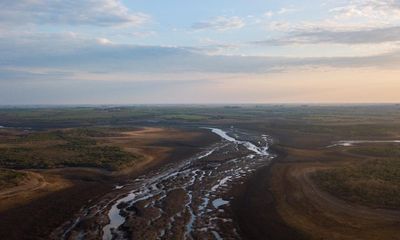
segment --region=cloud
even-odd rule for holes
[[[5,82],[0,81],[0,105],[7,104],[108,104],[149,103],[154,103],[159,104],[164,103],[179,103],[183,98],[188,102],[193,102],[196,97],[200,99],[204,96],[204,91],[200,91],[207,85],[203,79],[201,80],[190,80],[186,82],[171,80],[140,81],[132,82],[110,81],[73,81],[69,80],[49,81],[34,81],[21,83],[17,81],[11,82]]]
[[[279,37],[272,37],[268,39],[260,41],[256,41],[253,43],[272,46],[278,46],[300,44],[344,44],[348,45],[367,44],[372,44],[395,43],[400,41],[400,0],[352,0],[350,1],[343,1],[338,3],[339,5],[330,9],[327,15],[318,21],[273,21],[267,23],[267,30],[282,33]]]
[[[133,12],[123,5],[121,1],[117,0],[80,0],[72,1],[50,0],[20,0],[18,1],[6,0],[0,2],[0,23],[5,24],[16,24],[20,25],[31,24],[45,24],[54,25],[58,24],[73,25],[87,25],[107,27],[112,26],[120,26],[124,25],[135,26],[140,26],[149,20],[151,16],[138,12]]]
[[[28,68],[10,67],[0,67],[0,74],[1,80],[5,81],[5,80],[14,82],[17,81],[33,81],[31,80],[37,81],[53,79],[63,80],[64,79],[70,79],[75,75],[71,72],[53,69]]]
[[[375,28],[371,29],[353,30],[337,30],[321,29],[298,31],[294,31],[290,33],[286,36],[280,38],[270,39],[262,41],[257,41],[253,43],[257,44],[268,45],[275,46],[297,44],[318,44],[322,43],[345,44],[378,44],[392,42],[396,42],[400,41],[400,26],[393,26],[395,27]]]
[[[99,44],[105,45],[109,44],[113,44],[114,43],[110,40],[106,38],[99,38],[97,39],[96,39]]]
[[[69,79],[114,80],[119,78],[128,81],[136,76],[140,77],[145,75],[160,76],[167,74],[196,73],[211,74],[260,74],[287,71],[294,68],[315,67],[355,68],[360,67],[381,67],[396,68],[400,62],[400,52],[393,52],[385,54],[362,57],[347,57],[305,58],[236,56],[208,55],[211,47],[176,47],[144,46],[121,44],[105,44],[96,39],[87,39],[71,35],[50,35],[37,37],[30,36],[30,41],[23,41],[18,42],[8,39],[0,39],[0,81],[14,81],[20,79],[26,81],[42,79],[55,81],[59,79]]]
[[[209,48],[144,46],[121,44],[103,44],[97,39],[84,38],[78,34],[66,33],[67,34],[28,35],[18,40],[0,37],[0,102],[18,104],[37,103],[131,103],[184,102],[188,103],[225,101],[238,102],[252,101],[255,97],[265,100],[266,95],[270,97],[271,101],[279,99],[287,100],[286,96],[299,100],[292,95],[294,91],[300,94],[310,91],[323,95],[316,86],[317,84],[327,89],[336,83],[337,72],[346,71],[346,83],[352,79],[365,88],[362,76],[358,79],[353,75],[355,68],[380,68],[381,72],[391,69],[398,69],[400,62],[400,52],[393,52],[379,55],[363,57],[298,58],[207,55]],[[312,84],[303,85],[299,72],[322,72],[330,68],[330,73],[303,76],[303,79],[313,79]],[[382,83],[382,89],[394,89],[396,85],[385,86],[385,77],[376,78],[374,84]]]
[[[272,18],[270,17],[274,16],[274,12],[272,11],[268,11],[264,13],[264,16],[268,18]]]
[[[352,0],[349,4],[331,9],[331,12],[335,14],[335,18],[340,19],[344,19],[365,18],[385,23],[395,21],[400,19],[400,1],[396,0]]]
[[[269,18],[270,18],[276,15],[283,15],[292,13],[301,11],[300,9],[293,7],[283,7],[276,11],[272,11],[270,10],[264,13],[263,16]]]
[[[230,53],[233,51],[240,49],[241,45],[242,44],[238,44],[229,42],[225,42],[216,40],[209,38],[203,38],[199,40],[200,46],[197,48],[200,52],[205,53],[209,55],[222,55]]]
[[[192,29],[199,30],[203,30],[210,29],[220,31],[225,31],[235,29],[239,29],[245,26],[245,23],[243,19],[239,17],[235,16],[231,17],[220,16],[215,18],[208,21],[204,21],[195,23],[192,25]]]
[[[282,15],[291,13],[300,11],[300,10],[296,8],[291,7],[289,8],[282,8],[276,13]]]

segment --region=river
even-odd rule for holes
[[[206,128],[221,137],[221,141],[206,149],[202,152],[176,165],[167,166],[159,171],[143,176],[124,186],[117,186],[116,190],[118,194],[112,199],[105,203],[104,202],[83,211],[81,216],[70,226],[66,227],[62,237],[66,239],[93,239],[100,236],[103,240],[126,239],[218,239],[241,239],[239,235],[230,210],[230,201],[233,197],[228,195],[229,190],[237,184],[243,182],[244,178],[260,167],[269,164],[272,157],[268,151],[271,140],[270,136],[251,133],[231,127],[226,130],[215,128]],[[80,219],[90,219],[101,227],[88,228],[85,224],[80,224]]]

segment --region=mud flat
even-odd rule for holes
[[[267,166],[259,169],[242,184],[235,187],[232,191],[232,193],[235,197],[232,203],[232,205],[234,216],[234,220],[237,224],[239,226],[241,238],[249,240],[264,240],[269,239],[273,240],[277,239],[282,240],[298,240],[307,239],[304,234],[287,224],[278,211],[277,206],[277,202],[270,188],[271,178],[271,166]]]
[[[91,207],[83,210],[74,221],[69,222],[53,233],[53,239],[172,239],[240,239],[239,231],[233,219],[231,204],[233,196],[228,195],[233,186],[243,182],[245,178],[261,167],[269,164],[272,158],[268,151],[271,140],[267,135],[256,135],[237,130],[233,128],[225,130],[214,128],[207,129],[220,137],[220,141],[202,152],[179,163],[168,165],[161,169],[144,175],[125,185],[120,189],[110,193],[99,202]]]
[[[116,139],[113,143],[132,151],[146,155],[146,162],[121,173],[114,173],[93,168],[69,168],[45,170],[29,170],[36,178],[35,184],[21,186],[17,189],[9,189],[7,194],[14,193],[13,197],[0,202],[0,239],[48,239],[48,235],[63,223],[74,218],[74,214],[78,212],[82,207],[92,205],[100,198],[111,192],[123,190],[117,187],[127,182],[127,179],[133,179],[142,174],[189,157],[197,153],[207,146],[219,139],[207,130],[182,130],[170,128],[166,129],[160,128],[146,128],[135,133],[132,131],[128,134]],[[30,191],[16,191],[19,189],[27,189]]]

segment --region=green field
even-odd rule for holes
[[[195,123],[234,122],[254,122],[263,123],[272,127],[279,126],[307,131],[320,131],[328,133],[336,130],[355,135],[359,133],[366,135],[375,133],[380,135],[394,128],[398,129],[398,120],[400,116],[400,105],[364,105],[352,106],[276,105],[225,105],[193,105],[159,106],[108,106],[52,107],[25,108],[19,107],[0,108],[0,126],[43,128],[69,126],[119,125],[148,122]],[[351,128],[347,128],[349,124],[353,124]],[[302,128],[297,127],[301,124]]]
[[[1,138],[0,143],[2,143],[0,147],[0,167],[14,169],[27,169],[31,168],[38,169],[42,169],[66,167],[96,167],[111,170],[118,170],[122,168],[133,164],[141,158],[125,151],[119,147],[101,144],[95,139],[102,137],[113,136],[111,132],[89,129],[73,129],[71,130],[60,130],[40,132],[32,132],[25,134],[19,134]]]

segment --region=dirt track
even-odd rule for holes
[[[71,186],[71,183],[67,180],[54,176],[45,176],[37,172],[29,171],[24,171],[26,175],[25,179],[17,186],[10,188],[3,189],[0,193],[0,211],[2,211],[28,202],[45,195],[49,192],[57,191]]]
[[[25,171],[26,175],[25,179],[16,186],[11,188],[7,188],[1,191],[0,192],[0,201],[4,201],[6,199],[10,198],[14,198],[20,194],[24,192],[34,191],[43,188],[47,185],[49,184],[44,178],[43,176],[37,173]]]

